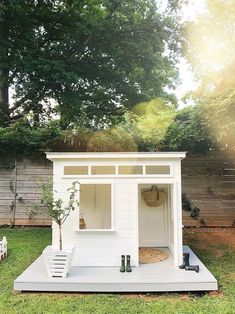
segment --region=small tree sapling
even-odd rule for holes
[[[44,184],[42,186],[42,201],[46,206],[48,211],[48,215],[52,218],[53,221],[55,221],[59,228],[59,250],[62,250],[62,226],[68,217],[71,212],[75,210],[76,204],[77,206],[79,205],[79,201],[77,197],[78,188],[79,182],[75,181],[76,182],[73,182],[71,187],[67,189],[67,190],[69,194],[69,200],[66,206],[61,198],[56,198],[55,195],[58,191],[52,191],[51,186],[47,184],[48,185]]]

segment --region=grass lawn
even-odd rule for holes
[[[235,247],[234,243],[235,237],[234,229],[186,229],[184,232],[185,243],[189,245],[206,265],[219,281],[220,291],[216,292],[195,294],[183,293],[147,294],[87,294],[23,293],[13,293],[13,282],[15,278],[33,262],[42,251],[44,247],[50,243],[51,239],[51,228],[0,228],[0,239],[5,234],[9,244],[9,257],[0,263],[0,314],[4,313],[8,314],[13,313],[84,313],[110,313],[123,313],[127,314],[132,313],[178,313],[182,314],[205,313],[221,314],[228,313],[230,314],[235,313]]]

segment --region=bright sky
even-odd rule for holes
[[[179,68],[179,74],[181,82],[181,83],[174,92],[179,100],[179,108],[183,108],[187,105],[182,100],[182,99],[186,93],[192,91],[196,90],[198,83],[195,78],[189,64],[187,63],[185,59],[182,58],[178,66]],[[204,11],[206,8],[205,4],[205,0],[188,0],[188,4],[184,6],[182,10],[182,14],[183,20],[188,21],[195,19],[197,15]]]
[[[193,73],[190,68],[189,64],[187,63],[185,59],[182,58],[180,61],[179,66],[179,76],[181,81],[180,85],[176,88],[175,93],[177,97],[179,100],[179,108],[182,108],[186,106],[187,104],[183,102],[182,98],[186,95],[185,94],[191,91],[195,91],[197,89],[198,85],[198,83],[194,77]]]

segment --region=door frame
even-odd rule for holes
[[[139,184],[164,184],[169,185],[171,193],[170,211],[173,217],[173,245],[172,252],[174,259],[174,265],[179,266],[182,262],[182,220],[181,197],[181,187],[180,183],[175,180],[167,180],[156,178],[147,179],[143,178],[145,179],[135,181],[135,197],[136,219],[136,258],[137,258],[136,262],[136,266],[139,266],[139,196]]]

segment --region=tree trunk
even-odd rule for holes
[[[9,104],[8,85],[7,81],[8,79],[8,71],[1,69],[0,70],[0,126],[6,126],[9,122],[10,118],[8,117],[10,116],[9,109]]]
[[[62,232],[61,227],[63,226],[59,225],[59,250],[62,250]]]
[[[9,27],[9,22],[7,14],[7,12],[5,12],[5,14],[0,17],[0,40],[2,47],[1,46],[0,65],[0,126],[6,126],[9,122],[10,118],[9,107],[9,86],[8,82],[9,78],[8,52]]]

